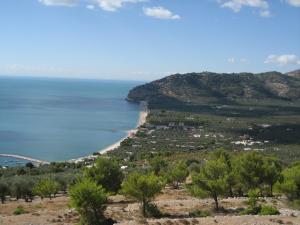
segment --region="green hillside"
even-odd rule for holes
[[[175,74],[135,88],[128,93],[128,99],[134,101],[147,101],[151,104],[195,104],[218,103],[237,103],[241,101],[256,100],[283,100],[294,101],[300,99],[300,79],[296,76],[287,75],[277,72],[271,72],[256,74],[248,73],[228,74],[222,73],[222,74],[207,72],[199,73]]]

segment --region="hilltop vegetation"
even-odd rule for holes
[[[286,73],[286,75],[297,78],[300,78],[300,70],[296,70],[294,71],[293,71]]]
[[[300,80],[295,76],[290,76],[276,72],[272,72],[257,74],[248,73],[228,74],[221,74],[206,72],[201,73],[175,74],[149,83],[135,88],[130,91],[128,95],[128,99],[134,101],[147,101],[152,106],[164,104],[175,105],[188,104],[192,105],[196,104],[219,103],[223,104],[228,103],[232,104],[247,100],[300,100]]]

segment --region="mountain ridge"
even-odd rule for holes
[[[300,69],[296,70],[286,73],[287,76],[295,77],[296,78],[300,78]]]
[[[179,102],[192,103],[196,104],[201,103],[225,101],[247,100],[252,99],[258,100],[261,99],[267,99],[286,100],[291,101],[296,100],[300,100],[300,79],[295,72],[284,74],[274,71],[269,72],[255,74],[251,73],[220,73],[206,72],[198,73],[176,74],[171,75],[134,88],[129,92],[127,100],[136,102],[145,101],[151,103],[161,103],[179,101]]]

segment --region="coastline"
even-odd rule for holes
[[[138,128],[145,123],[149,112],[148,110],[148,106],[147,102],[143,101],[141,102],[140,103],[140,111],[138,120],[136,125],[135,128],[131,129],[132,130],[127,131],[127,135],[125,137],[111,145],[102,149],[98,151],[97,152],[102,155],[117,148],[122,144],[120,143],[126,139],[126,138],[134,136],[138,131]],[[0,153],[0,157],[8,157],[12,158],[25,160],[29,161],[38,165],[50,164],[50,162],[42,160],[40,160],[24,156],[11,154],[4,154]],[[82,162],[87,159],[93,159],[99,157],[96,155],[87,155],[89,156],[85,156],[78,158],[74,159],[66,160],[66,162],[77,163]]]
[[[141,102],[140,105],[141,110],[140,111],[139,118],[137,124],[135,128],[128,131],[127,130],[127,135],[123,138],[117,142],[97,152],[101,153],[99,154],[104,154],[117,148],[120,146],[121,142],[125,140],[126,138],[134,136],[138,131],[138,128],[146,122],[146,119],[148,115],[148,107],[147,102]]]
[[[41,160],[35,159],[28,157],[19,155],[11,154],[4,154],[0,153],[0,157],[5,157],[19,159],[30,161],[30,162],[35,163],[39,165],[44,164],[49,164],[49,162]]]
[[[102,155],[108,153],[106,152],[112,151],[120,146],[123,141],[129,137],[131,137],[135,135],[138,131],[138,128],[145,123],[149,112],[148,108],[148,104],[146,101],[142,101],[138,104],[140,104],[140,111],[138,120],[136,125],[135,128],[128,131],[126,136],[120,140],[112,144],[105,148],[98,151],[97,152]],[[89,155],[87,156],[69,160],[66,162],[70,162],[77,163],[84,161],[86,159],[91,159],[99,157],[96,155]]]

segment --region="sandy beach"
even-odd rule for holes
[[[130,137],[136,134],[138,130],[138,128],[146,122],[146,120],[148,113],[148,107],[146,102],[141,102],[140,105],[140,109],[141,107],[139,118],[137,123],[136,128],[128,131],[126,137],[125,137],[119,141],[97,152],[101,153],[99,154],[104,154],[119,147],[122,141],[129,137]]]
[[[141,103],[140,101],[140,112],[136,127],[134,129],[127,131],[127,135],[123,138],[117,142],[105,148],[98,151],[97,152],[101,154],[104,154],[117,148],[120,146],[121,142],[125,140],[126,138],[131,137],[137,133],[139,127],[145,123],[148,115],[148,106],[147,102],[142,101]],[[85,159],[90,159],[98,157],[94,155],[89,155],[89,156],[77,158],[78,159],[72,159],[68,161],[70,162],[74,162],[76,163],[81,162]]]

